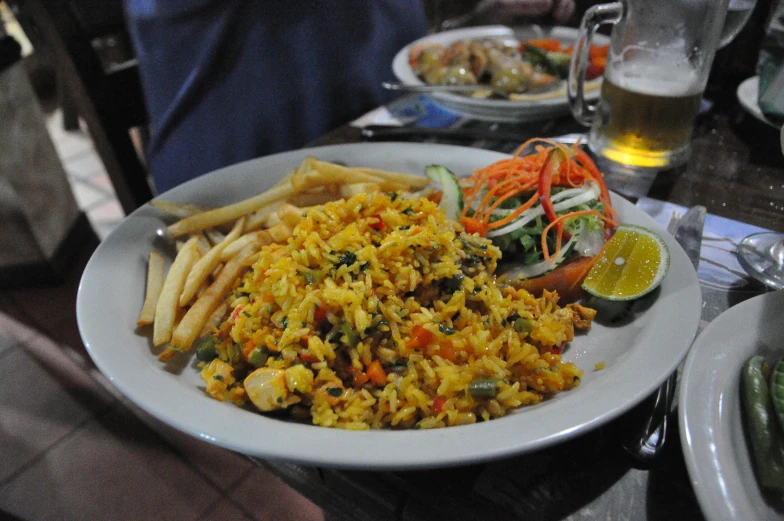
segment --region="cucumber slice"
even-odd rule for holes
[[[425,168],[425,173],[428,177],[441,186],[443,194],[439,206],[444,212],[448,219],[458,220],[462,212],[464,203],[462,190],[456,177],[448,168],[440,165],[430,165]]]

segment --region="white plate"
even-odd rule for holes
[[[702,332],[689,353],[682,376],[679,398],[680,429],[682,446],[689,474],[703,512],[709,521],[730,520],[758,521],[765,520],[782,520],[784,513],[773,509],[764,501],[754,475],[742,425],[740,395],[741,369],[746,360],[754,354],[760,354],[772,360],[784,355],[784,290],[758,296],[736,305],[723,313]]]
[[[774,128],[778,129],[780,127],[765,117],[759,106],[758,102],[759,80],[759,76],[754,76],[743,81],[738,87],[736,93],[739,102],[744,109],[758,120]]]
[[[682,249],[654,220],[624,199],[614,196],[613,201],[623,221],[658,230],[673,254],[669,272],[653,305],[624,327],[597,327],[574,341],[564,357],[586,370],[580,387],[540,404],[490,422],[435,430],[353,432],[285,422],[216,401],[206,396],[197,370],[190,364],[179,374],[168,373],[152,353],[147,332],[136,332],[135,324],[143,299],[148,252],[165,244],[155,233],[163,227],[158,211],[147,205],[132,213],[100,244],[83,273],[77,300],[78,323],[85,345],[99,368],[131,400],[156,417],[192,435],[233,450],[270,459],[281,459],[314,465],[372,469],[412,468],[467,464],[530,451],[576,436],[617,416],[651,393],[678,365],[685,356],[697,328],[701,299],[697,276]],[[237,201],[268,188],[310,154],[324,160],[421,174],[428,164],[439,163],[462,175],[508,156],[492,151],[453,146],[401,143],[378,143],[335,146],[301,150],[271,156],[232,166],[188,182],[162,195],[162,199],[206,205],[222,205]],[[606,363],[604,371],[593,370],[598,362]]]
[[[479,99],[452,93],[432,93],[431,97],[444,106],[457,112],[477,119],[504,122],[534,121],[567,114],[570,110],[565,85],[561,91],[553,93],[556,97],[527,101]],[[548,28],[533,25],[513,29],[505,26],[486,26],[452,30],[427,36],[413,42],[399,51],[393,60],[392,69],[399,81],[405,84],[424,84],[409,66],[409,51],[412,46],[422,43],[430,43],[448,45],[459,40],[492,38],[514,43],[526,40],[548,38],[557,39],[566,44],[575,44],[580,33],[577,29],[559,26]],[[586,83],[586,89],[591,89],[585,94],[589,99],[598,97],[601,79],[596,79]],[[605,35],[594,34],[593,45],[609,45],[609,40]]]

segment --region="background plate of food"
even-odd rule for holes
[[[569,113],[565,79],[568,75],[569,59],[572,49],[578,37],[577,29],[559,26],[543,27],[534,25],[522,27],[488,26],[459,29],[433,34],[415,41],[400,50],[393,60],[392,67],[394,73],[401,83],[413,85],[424,84],[492,84],[509,93],[506,99],[498,95],[488,96],[488,91],[478,90],[476,94],[433,93],[432,97],[445,107],[473,118],[496,121],[512,122],[537,120]],[[590,97],[598,97],[609,41],[606,36],[598,34],[594,36],[585,94]]]
[[[531,451],[568,439],[617,417],[654,391],[684,359],[700,318],[700,292],[697,277],[684,251],[653,219],[621,197],[598,190],[577,166],[560,178],[546,175],[566,155],[545,151],[546,163],[534,176],[546,180],[554,209],[611,197],[615,224],[641,226],[656,233],[669,251],[669,268],[657,290],[624,306],[624,315],[617,321],[594,319],[544,293],[537,299],[520,290],[501,285],[491,276],[501,251],[487,239],[464,233],[462,225],[446,217],[458,197],[447,189],[450,173],[465,178],[490,165],[489,176],[511,157],[496,152],[444,145],[386,143],[330,146],[283,153],[225,168],[177,187],[129,215],[99,246],[84,271],[77,299],[78,322],[84,343],[99,369],[135,404],[180,430],[240,453],[313,465],[371,469],[423,468],[475,463]],[[216,308],[202,306],[217,294],[225,307],[209,330],[214,343],[202,344],[194,338]],[[261,218],[267,227],[247,234],[256,242],[239,244],[242,227]],[[332,194],[311,187],[340,179],[353,181]],[[157,263],[170,266],[161,290],[153,291]],[[172,294],[170,281],[189,261],[192,268]],[[578,185],[584,178],[592,188],[549,189],[565,180]],[[208,273],[209,285],[191,284],[191,273]],[[270,200],[290,199],[298,208],[282,205],[270,213]],[[147,314],[149,294],[158,294],[154,320]],[[574,248],[566,238],[548,263]],[[536,222],[543,213],[534,206],[524,213]],[[422,192],[413,196],[399,189],[400,182]],[[591,330],[576,331],[579,319],[586,319]],[[596,210],[582,209],[575,216],[600,215]],[[199,249],[201,231],[212,246]],[[194,206],[212,209],[187,217]],[[433,193],[430,178],[439,183],[443,190]],[[490,218],[488,226],[500,230],[501,222]],[[341,200],[321,205],[318,196]],[[229,225],[213,227],[217,215]],[[213,260],[230,258],[216,269]],[[162,258],[151,263],[153,250]],[[429,276],[436,284],[420,283]]]
[[[784,290],[758,296],[734,306],[717,317],[700,335],[694,344],[685,365],[680,386],[679,407],[681,442],[689,474],[703,512],[708,520],[741,519],[752,521],[781,519],[784,512],[782,493],[784,486],[784,470],[779,445],[768,454],[759,457],[774,470],[767,472],[768,479],[773,478],[778,487],[766,491],[755,475],[755,458],[750,445],[749,414],[744,414],[742,384],[743,365],[755,354],[764,357],[771,366],[784,355],[784,323],[781,319],[784,309]],[[774,428],[779,429],[778,418],[771,418]]]

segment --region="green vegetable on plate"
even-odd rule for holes
[[[764,490],[780,494],[784,492],[784,434],[781,427],[775,417],[775,411],[767,381],[768,367],[764,357],[756,355],[748,359],[743,366],[741,377],[741,398],[754,470],[760,486]]]

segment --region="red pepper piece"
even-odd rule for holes
[[[551,223],[556,221],[557,217],[552,204],[550,196],[553,177],[555,173],[560,171],[563,160],[569,160],[565,152],[559,148],[552,148],[548,153],[547,157],[540,171],[538,182],[537,194],[545,214]],[[555,226],[559,233],[562,226],[562,222],[558,222]]]
[[[431,332],[420,325],[415,325],[412,329],[411,337],[408,343],[408,347],[412,349],[423,349],[433,342],[435,335]]]
[[[371,217],[377,219],[377,222],[370,224],[369,226],[374,229],[380,231],[386,229],[386,225],[384,222],[381,218],[380,214],[377,214]]]

